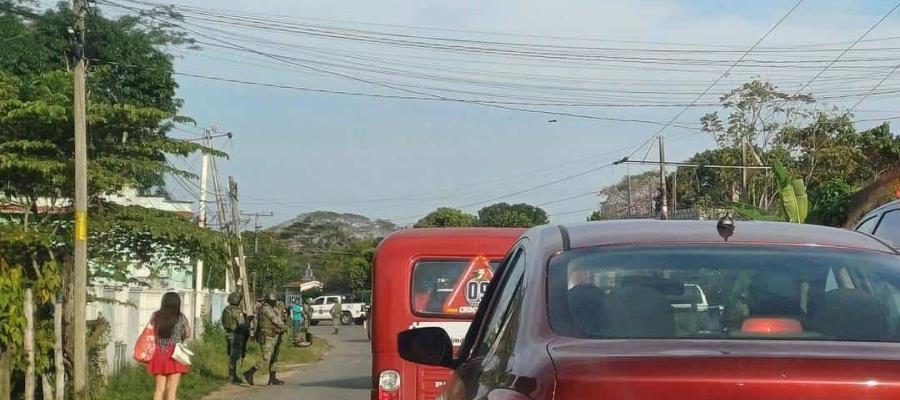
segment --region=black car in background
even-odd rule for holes
[[[881,206],[865,215],[855,229],[855,230],[873,235],[887,242],[897,248],[900,248],[900,200],[896,200]]]

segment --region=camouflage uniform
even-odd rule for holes
[[[240,306],[241,297],[239,293],[235,292],[228,295],[228,304],[223,311],[221,318],[222,325],[227,334],[227,344],[226,351],[229,356],[229,378],[232,384],[242,384],[242,383],[236,372],[237,361],[244,357],[244,347],[249,335],[249,322]]]
[[[276,304],[276,299],[274,294],[270,294],[262,305],[259,310],[257,336],[261,349],[260,358],[255,365],[244,373],[244,376],[251,385],[253,384],[253,375],[256,371],[268,367],[269,379],[268,384],[273,385],[279,385],[284,383],[276,378],[275,354],[277,338],[286,329],[281,316],[273,309]]]
[[[342,306],[340,300],[331,307],[331,313],[333,324],[333,334],[339,334],[339,329],[341,316],[343,312]]]
[[[312,305],[310,299],[306,299],[304,303],[303,311],[304,317],[302,331],[303,333],[304,343],[308,344],[311,343],[312,338],[309,332],[309,328],[311,323],[312,315]]]

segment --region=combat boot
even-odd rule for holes
[[[268,385],[284,385],[285,382],[280,380],[276,378],[276,373],[274,372],[270,372],[269,377]]]
[[[244,382],[238,377],[235,366],[229,366],[229,373],[230,383],[234,385],[243,385]]]
[[[254,367],[244,372],[243,375],[246,381],[250,386],[254,386],[254,379],[253,381],[254,373],[258,370]]]

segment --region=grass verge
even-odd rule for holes
[[[225,351],[225,333],[219,325],[208,325],[202,339],[192,341],[189,346],[195,354],[190,373],[182,377],[178,392],[178,398],[182,400],[198,400],[225,384],[227,380],[228,357]],[[144,400],[153,396],[154,379],[143,366],[135,365],[127,368],[118,375],[110,378],[101,400]],[[324,356],[328,346],[325,340],[318,337],[314,338],[312,346],[304,348],[295,348],[291,344],[287,333],[280,349],[279,364],[287,366],[318,361]],[[252,339],[248,346],[248,351],[243,363],[245,370],[259,359],[259,345]]]

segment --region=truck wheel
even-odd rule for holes
[[[317,320],[310,320],[310,325],[314,326],[318,325],[319,321]]]
[[[354,319],[354,323],[357,325],[363,325],[366,319],[365,317],[362,317]]]
[[[341,316],[340,321],[341,325],[350,325],[353,321],[353,319],[351,313],[347,312],[343,312]]]

